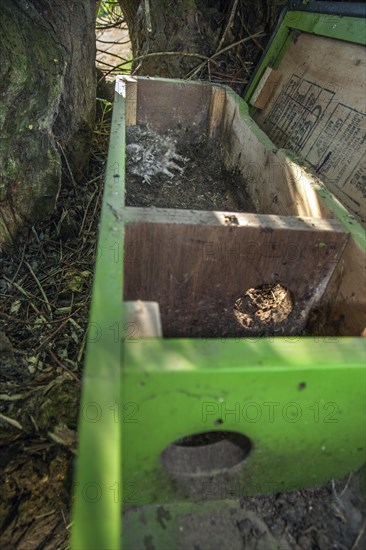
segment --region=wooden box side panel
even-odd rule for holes
[[[281,85],[273,88],[273,96],[263,110],[256,113],[255,120],[277,147],[289,149],[314,168],[321,179],[358,220],[365,227],[366,167],[365,145],[366,131],[366,50],[364,46],[299,32],[295,37],[278,68],[281,78]]]
[[[293,310],[285,322],[273,331],[279,335],[299,334],[306,323],[309,311],[321,298],[332,274],[343,252],[348,236],[340,230],[338,223],[324,220],[284,218],[251,214],[173,211],[155,209],[149,221],[148,209],[128,209],[133,212],[134,222],[126,224],[125,251],[124,299],[154,301],[159,302],[164,336],[171,337],[245,335],[234,316],[234,303],[250,288],[269,283],[281,283],[293,296]],[[231,225],[225,225],[225,218],[229,220]]]
[[[160,79],[138,79],[136,95],[136,124],[147,124],[156,131],[164,133],[168,131],[180,132],[189,136],[202,134],[207,131],[208,116],[212,87],[208,84],[197,84],[180,81],[172,81]]]
[[[335,329],[335,335],[340,336],[360,336],[366,327],[366,295],[365,291],[366,277],[366,257],[365,252],[352,238],[348,242],[344,253],[332,276],[328,286],[318,307],[321,312],[319,319],[317,330],[318,334],[329,335],[326,328],[329,319],[332,319],[332,324]]]
[[[327,217],[333,217],[333,213],[319,200],[311,175],[307,174],[297,163],[290,160],[284,151],[278,150],[264,133],[253,122],[248,113],[247,104],[238,101],[231,95],[227,95],[224,108],[221,138],[221,144],[224,162],[229,170],[239,170],[242,175],[248,192],[258,211],[262,214],[272,214],[288,216]]]

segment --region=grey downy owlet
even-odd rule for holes
[[[150,183],[152,178],[156,175],[163,174],[172,178],[177,174],[173,172],[180,173],[184,172],[184,164],[188,159],[183,157],[177,153],[174,139],[170,136],[163,136],[143,125],[136,125],[126,127],[126,172],[132,174],[142,177],[143,181]]]

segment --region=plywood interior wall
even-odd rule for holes
[[[296,33],[290,46],[278,68],[281,78],[280,85],[274,89],[271,99],[263,110],[258,110],[254,119],[276,145],[293,151],[314,168],[322,180],[360,222],[365,226],[366,184],[366,51],[365,47],[329,38],[315,36],[305,33]]]
[[[129,102],[125,107],[135,118],[137,124],[148,124],[157,131],[164,132],[170,129],[181,130],[183,136],[207,134],[208,138],[220,140],[223,158],[228,169],[240,169],[250,195],[259,213],[283,216],[310,216],[316,218],[334,218],[334,213],[318,196],[314,188],[312,176],[293,162],[264,134],[243,111],[243,105],[221,87],[186,83],[167,82],[163,80],[138,79],[137,87],[133,82]],[[336,266],[322,300],[321,306],[331,319],[339,321],[338,335],[359,335],[366,325],[365,280],[365,253],[351,238],[341,260]],[[141,293],[133,291],[126,299],[158,300],[156,293]],[[141,264],[141,278],[152,269],[160,269],[153,257],[146,263]],[[182,241],[186,233],[179,231],[168,239],[168,243]],[[258,121],[262,125],[270,109],[259,114]],[[125,267],[128,273],[136,273],[128,260]],[[280,89],[273,99],[274,104],[281,93]],[[276,241],[275,235],[268,234],[269,240]],[[247,239],[246,235],[242,232],[239,239]],[[131,241],[131,230],[126,234]],[[291,269],[300,269],[293,265]]]
[[[124,299],[154,301],[159,303],[164,337],[215,337],[245,335],[235,317],[233,304],[251,288],[268,283],[279,283],[289,290],[293,298],[293,311],[284,323],[273,328],[276,335],[299,334],[306,324],[309,311],[319,301],[340,258],[349,237],[336,220],[308,219],[236,213],[234,222],[231,214],[218,212],[141,208],[126,208]]]
[[[221,137],[221,146],[224,163],[229,170],[239,170],[243,176],[243,181],[249,194],[259,213],[266,214],[289,215],[315,217],[333,217],[333,213],[320,201],[312,184],[312,177],[296,163],[289,160],[288,156],[282,151],[276,148],[264,134],[257,129],[253,132],[253,124],[250,118],[241,116],[240,111],[240,105],[232,95],[226,95],[222,114]]]
[[[270,140],[253,132],[253,125],[250,119],[245,120],[240,113],[240,104],[233,95],[228,95],[225,89],[205,84],[179,83],[161,80],[138,79],[138,84],[128,83],[132,91],[126,95],[132,99],[126,104],[126,117],[129,122],[134,113],[136,124],[145,124],[159,132],[164,133],[172,130],[185,140],[193,139],[204,134],[210,139],[219,141],[224,163],[229,170],[239,170],[243,176],[243,182],[258,212],[262,214],[292,215],[314,217],[333,217],[333,213],[320,202],[311,183],[311,177],[295,163],[290,161],[284,153],[272,147]]]
[[[192,84],[150,79],[139,79],[137,89],[137,124],[147,124],[155,130],[164,133],[170,130],[185,135],[189,134],[193,136],[201,135],[206,130],[212,86],[204,84]]]
[[[365,294],[366,280],[366,259],[364,250],[351,238],[348,242],[344,253],[333,274],[329,284],[320,302],[317,307],[322,313],[319,320],[317,334],[330,336],[328,329],[329,325],[328,321],[331,320],[333,331],[331,335],[340,336],[360,336],[366,326],[366,298]]]

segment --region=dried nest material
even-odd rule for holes
[[[184,169],[184,165],[188,159],[178,154],[176,150],[176,142],[172,136],[163,136],[143,125],[127,126],[126,133],[126,172],[132,174],[139,176],[147,183],[151,183],[151,178],[160,174],[173,178],[176,173],[183,173]]]
[[[276,328],[286,320],[293,308],[293,303],[290,291],[280,284],[264,284],[254,288],[251,288],[241,297],[236,300],[234,307],[234,314],[237,320],[243,328],[259,335],[266,334],[272,334],[276,332]]]

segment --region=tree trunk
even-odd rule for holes
[[[239,52],[233,49],[232,55],[239,53],[243,61],[256,62],[276,23],[280,12],[287,0],[242,0],[229,2],[222,0],[149,0],[138,2],[131,0],[120,0],[120,5],[125,17],[129,29],[134,57],[138,58],[134,63],[134,69],[137,73],[146,75],[184,78],[204,60],[198,57],[183,55],[184,52],[210,57],[220,49],[262,30],[265,36],[247,42]],[[160,56],[138,57],[157,52],[175,52],[179,55]],[[225,72],[228,68],[227,59],[224,63],[221,58],[217,58],[221,65],[220,70]],[[207,78],[207,73],[200,71],[199,76]]]
[[[87,164],[95,115],[95,14],[96,7],[94,0],[31,0],[2,0],[1,5],[0,30],[0,53],[1,57],[0,82],[1,105],[0,110],[0,244],[13,239],[18,229],[28,222],[43,218],[52,213],[61,183],[61,165],[67,162],[77,179]]]
[[[183,56],[182,52],[206,54],[212,45],[213,37],[208,40],[203,34],[199,25],[197,8],[195,0],[177,0],[173,2],[167,0],[143,2],[139,3],[132,0],[125,1],[121,0],[120,4],[125,16],[128,25],[134,57],[156,52],[178,52],[178,56],[160,56],[138,59],[134,64],[134,70],[138,69],[138,74],[147,74],[156,76],[177,77],[184,75],[199,63],[199,58]],[[150,8],[147,12],[146,6]]]

